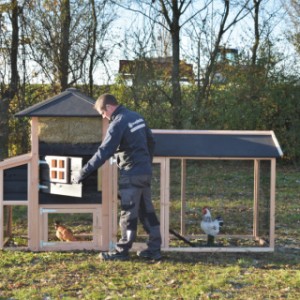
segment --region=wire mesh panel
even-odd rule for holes
[[[4,247],[15,248],[26,248],[28,245],[28,206],[4,206],[3,216],[4,232]]]
[[[265,160],[267,161],[260,161],[259,187],[259,193],[258,216],[258,232],[259,236],[265,238],[263,239],[267,241],[270,233],[270,192],[271,188],[270,187],[271,182],[270,173],[270,161]]]
[[[203,218],[202,208],[207,207],[211,214],[213,223],[218,216],[223,220],[223,225],[214,240],[214,246],[229,247],[238,247],[243,246],[248,247],[265,245],[269,233],[270,219],[270,210],[269,206],[270,198],[270,161],[262,161],[258,181],[259,191],[257,195],[257,206],[254,208],[255,185],[254,164],[253,160],[186,160],[186,164],[182,166],[182,160],[177,159],[172,159],[170,168],[170,228],[178,232],[189,240],[197,247],[207,246],[208,235],[201,228],[200,224]],[[188,243],[172,238],[170,242],[170,247],[191,247]],[[257,227],[257,234],[262,235],[264,242],[259,244],[254,237],[254,227]],[[184,172],[181,167],[185,168]]]
[[[93,213],[52,213],[48,215],[48,241],[72,242],[77,241],[89,241],[93,240]]]

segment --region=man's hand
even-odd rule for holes
[[[78,184],[82,182],[81,174],[80,172],[78,173],[73,175],[71,179],[71,182],[74,184]]]

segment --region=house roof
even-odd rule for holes
[[[78,90],[74,88],[70,88],[59,94],[42,102],[36,104],[26,109],[19,112],[14,116],[18,117],[22,117],[26,116],[31,117],[95,117],[101,117],[94,108],[95,100],[92,98],[82,93]]]
[[[195,157],[218,158],[278,158],[284,155],[273,131],[225,131],[177,130],[153,130],[154,137],[156,141],[155,156],[170,157]]]

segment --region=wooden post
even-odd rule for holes
[[[12,231],[13,215],[13,207],[11,206],[7,206],[7,226],[6,233],[9,240],[12,236]]]
[[[3,169],[0,169],[0,249],[3,249],[4,245],[4,185],[4,177],[3,173],[4,173]]]
[[[101,167],[102,168],[98,171],[98,175],[101,171],[101,179],[102,201],[101,218],[100,218],[102,225],[101,236],[101,250],[105,251],[109,250],[110,244],[116,242],[117,232],[117,186],[117,168],[115,164],[108,161]],[[108,120],[103,119],[102,128],[102,141],[106,134],[109,124]]]
[[[181,235],[185,235],[185,223],[186,205],[186,159],[181,159]]]
[[[112,176],[111,181],[112,179],[112,193],[111,206],[112,218],[111,222],[112,222],[111,240],[112,244],[117,242],[118,224],[118,169],[115,163],[111,166]]]
[[[160,207],[160,218],[161,226],[162,244],[162,248],[169,248],[169,228],[170,194],[170,159],[168,158],[162,158],[161,161],[160,184],[160,196],[161,200]]]
[[[253,214],[253,234],[254,238],[257,238],[259,234],[259,199],[260,179],[260,161],[256,159],[254,159],[254,195]]]
[[[109,226],[110,222],[109,201],[108,187],[109,183],[108,177],[109,169],[108,164],[107,162],[102,166],[101,170],[102,174],[101,178],[102,182],[101,187],[102,185],[102,235],[101,246],[101,250],[108,250],[109,246]],[[108,125],[108,121],[105,119],[103,119],[102,128],[102,140],[104,139]]]
[[[270,192],[270,247],[273,248],[275,247],[275,200],[276,180],[276,159],[272,158],[274,159],[271,159],[271,165]]]
[[[38,117],[33,117],[31,121],[31,161],[28,165],[28,226],[28,230],[29,240],[28,244],[29,248],[33,251],[39,251],[39,229],[40,225],[39,206],[39,167],[38,163],[39,159],[38,138]]]

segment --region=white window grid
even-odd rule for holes
[[[64,183],[68,183],[69,181],[69,161],[68,157],[50,156],[46,157],[46,159],[49,166],[49,172],[50,182]]]

